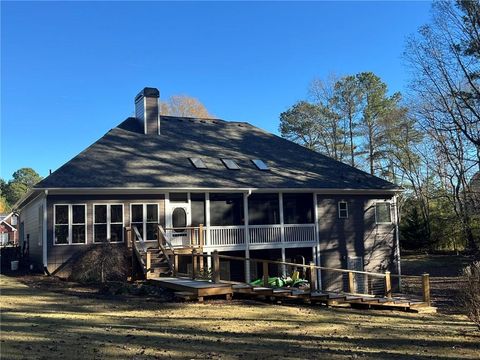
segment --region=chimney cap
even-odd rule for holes
[[[146,87],[141,91],[139,92],[135,98],[135,101],[139,100],[140,98],[147,97],[152,97],[159,98],[159,90],[156,88],[150,87]]]

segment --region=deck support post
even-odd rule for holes
[[[203,232],[204,228],[203,224],[199,224],[199,246],[202,250],[204,246],[204,236]]]
[[[269,283],[269,275],[268,262],[264,261],[263,263],[262,261],[263,271],[263,285],[266,287],[268,287]]]
[[[430,286],[429,275],[430,274],[426,273],[422,275],[422,283],[423,301],[429,306],[431,306],[430,290]]]
[[[195,279],[196,277],[198,263],[197,259],[198,261],[197,253],[195,248],[193,248],[192,251],[192,279]]]
[[[219,255],[217,250],[214,250],[212,254],[213,264],[212,275],[213,273],[213,282],[216,283],[220,283],[220,262]]]
[[[130,272],[130,279],[134,281],[134,275],[135,267],[133,250],[132,243],[132,231],[131,227],[125,227],[125,237],[126,245],[128,252],[126,253],[130,254],[131,258],[131,262],[130,267],[131,267]]]
[[[148,279],[151,272],[151,254],[147,249],[146,256],[146,269],[147,273],[146,274],[146,278]]]
[[[315,266],[315,264],[312,260],[309,265],[309,272],[310,288],[310,292],[313,292],[317,290],[317,274]]]
[[[348,273],[348,292],[351,293],[355,293],[354,282],[354,273],[350,271]]]
[[[173,259],[172,264],[173,262],[173,267],[172,276],[176,276],[178,272],[179,260],[178,254],[173,254]]]
[[[385,274],[385,296],[388,298],[392,298],[391,280],[391,278],[390,271],[386,271]]]

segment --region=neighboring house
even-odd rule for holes
[[[184,118],[158,115],[159,91],[153,88],[144,88],[135,99],[135,118],[129,118],[107,132],[104,136],[36,185],[26,198],[16,204],[23,230],[22,239],[29,242],[31,262],[55,274],[69,259],[87,246],[107,241],[122,244],[126,242],[123,227],[137,226],[142,239],[156,247],[156,227],[161,224],[175,247],[185,246],[194,232],[184,231],[184,227],[194,227],[197,234],[202,223],[205,242],[202,251],[208,254],[215,250],[225,254],[264,259],[294,260],[299,254],[309,261],[329,267],[376,271],[399,270],[398,228],[396,210],[396,195],[402,190],[393,184],[243,122],[231,122],[215,119]],[[240,279],[243,275],[243,267],[225,261],[222,266],[230,279]],[[257,269],[253,266],[244,274],[248,278],[257,277]],[[78,134],[64,134],[72,137]]]
[[[18,243],[17,220],[17,216],[13,213],[8,214],[0,214],[0,245],[3,246],[9,244],[17,245]]]

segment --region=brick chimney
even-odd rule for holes
[[[135,98],[135,115],[136,119],[140,122],[144,130],[144,134],[160,134],[160,120],[159,97],[159,90],[155,88],[145,87]]]

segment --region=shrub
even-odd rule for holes
[[[476,261],[471,264],[464,269],[463,273],[463,277],[464,281],[460,292],[460,296],[467,313],[467,315],[477,326],[480,331],[480,261]]]
[[[70,277],[72,280],[85,283],[85,282],[104,283],[107,281],[125,281],[127,274],[127,258],[125,249],[123,247],[113,246],[109,243],[98,244],[92,245],[74,261]]]

